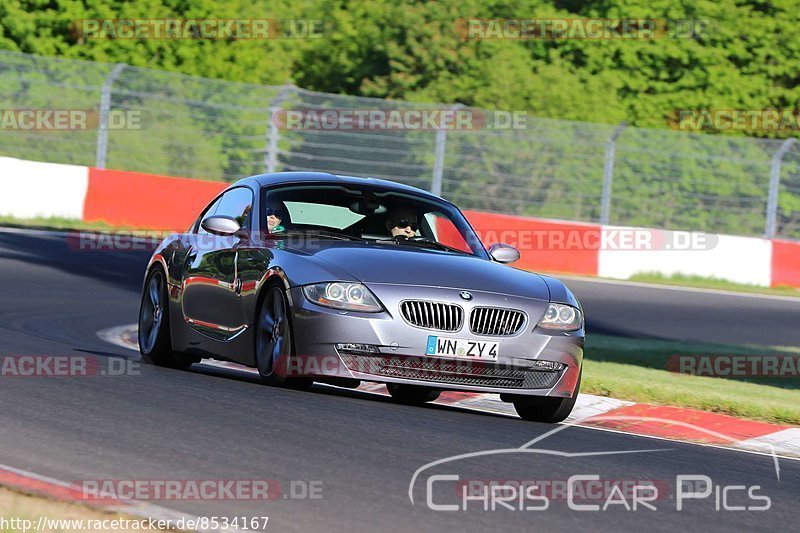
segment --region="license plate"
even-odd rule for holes
[[[490,360],[497,360],[499,342],[481,341],[477,341],[436,336],[428,336],[426,355],[445,356],[471,359]]]

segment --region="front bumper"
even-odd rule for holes
[[[542,331],[535,327],[549,302],[498,294],[471,291],[474,297],[469,303],[460,299],[458,290],[446,288],[367,284],[387,310],[380,313],[361,313],[340,311],[319,306],[308,301],[299,287],[290,290],[293,313],[295,356],[284,370],[287,375],[346,378],[385,383],[398,383],[425,386],[437,389],[512,394],[572,397],[582,364],[584,340],[584,330],[567,333]],[[410,325],[400,315],[400,302],[409,298],[459,304],[464,309],[466,320],[459,331],[443,333]],[[470,311],[477,306],[488,306],[523,310],[527,317],[521,332],[510,336],[473,335],[468,326]],[[425,355],[429,334],[470,340],[499,342],[498,357],[496,363]],[[560,362],[564,367],[557,371],[545,371],[535,368],[536,361]]]

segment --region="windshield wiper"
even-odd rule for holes
[[[356,241],[361,241],[366,240],[361,238],[341,232],[326,230],[308,229],[297,228],[293,229],[286,230],[286,234],[297,233],[306,235],[310,235],[329,238],[337,240]]]
[[[454,248],[446,245],[434,240],[426,238],[418,238],[406,239],[393,239],[380,242],[390,242],[421,247],[433,247],[441,250],[467,255],[474,255],[470,253],[456,248]]]

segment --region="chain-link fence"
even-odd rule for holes
[[[528,119],[524,129],[426,129],[288,128],[277,119],[288,110],[445,110],[451,106],[392,101],[311,92],[291,86],[264,86],[200,78],[134,67],[0,52],[0,109],[91,109],[98,118],[98,127],[81,130],[49,130],[1,128],[0,155],[196,178],[230,180],[267,171],[313,170],[390,179],[437,192],[462,208],[569,220],[800,239],[800,142],[711,135],[546,119]],[[113,116],[130,111],[140,114],[141,128],[115,127]],[[476,116],[491,113],[473,109]]]

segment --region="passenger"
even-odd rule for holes
[[[280,203],[267,207],[266,214],[267,224],[269,233],[275,233],[284,232],[285,228],[281,223],[287,218],[285,207]]]
[[[386,226],[393,238],[404,238],[409,239],[415,237],[419,227],[417,215],[413,209],[405,208],[395,208],[390,211],[386,220]]]

